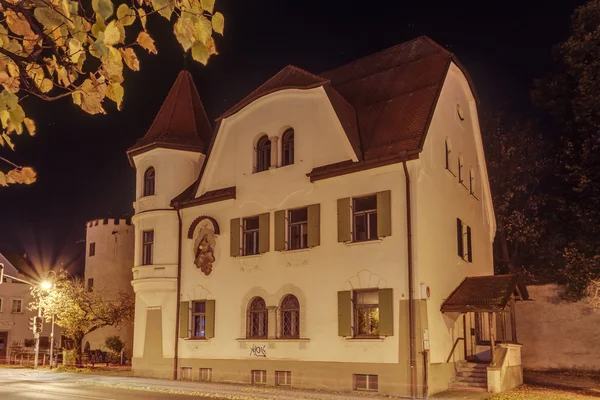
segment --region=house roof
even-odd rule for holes
[[[500,275],[469,277],[465,278],[443,303],[441,307],[441,312],[495,312],[503,310],[506,306],[512,295],[526,301],[529,297],[526,287],[519,275]]]
[[[13,276],[18,276],[19,272],[9,259],[1,253],[0,254],[0,263],[4,264],[4,274],[10,275]]]
[[[131,147],[127,151],[131,164],[134,155],[159,147],[201,152],[205,149],[213,136],[213,132],[199,95],[190,73],[184,70],[180,72],[147,133]]]

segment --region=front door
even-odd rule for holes
[[[5,361],[7,356],[8,340],[8,332],[0,332],[0,361],[3,362]]]

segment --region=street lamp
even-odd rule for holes
[[[54,368],[53,367],[54,359],[54,312],[51,317],[51,323],[50,346],[50,369]],[[56,285],[48,280],[41,282],[40,286],[43,290],[48,291],[52,289]],[[36,344],[39,352],[39,333],[36,338]],[[36,358],[35,360],[37,365],[38,357],[36,353]],[[38,311],[42,308],[39,306]],[[53,272],[55,271],[50,271]]]

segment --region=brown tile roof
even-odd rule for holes
[[[152,148],[160,147],[194,151],[203,151],[212,138],[213,132],[199,95],[190,73],[184,70],[180,72],[153,122],[145,136],[136,142],[128,151],[130,162],[134,155]]]
[[[189,206],[213,203],[216,202],[236,198],[236,186],[209,191],[197,198],[193,198],[194,193],[190,193],[191,191],[195,192],[195,183],[189,187],[181,194],[172,200],[171,204],[176,207],[183,206]]]
[[[505,308],[512,294],[515,294],[523,300],[527,300],[529,297],[527,290],[521,279],[518,275],[494,275],[490,276],[466,277],[463,281],[450,295],[444,302],[441,307],[441,312],[494,312],[502,310]]]

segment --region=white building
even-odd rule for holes
[[[516,279],[466,278],[493,274],[492,251],[495,223],[472,81],[453,55],[425,36],[316,76],[289,65],[218,119],[214,135],[189,72],[181,72],[147,134],[127,152],[136,171],[134,290],[136,297],[133,367],[137,375],[345,390],[369,390],[402,395],[435,393],[465,379],[456,376],[456,363],[466,358],[490,362],[490,347],[479,347],[495,330],[506,332],[506,324],[481,325],[488,315],[503,315],[518,285]],[[498,347],[490,377],[498,367],[513,367],[514,380],[520,380],[519,346]],[[478,375],[487,364],[460,365],[466,375]],[[489,306],[470,308],[474,302],[462,292],[475,286],[474,298]],[[450,301],[444,302],[465,279]]]
[[[113,299],[118,299],[121,293],[134,295],[131,284],[132,278],[132,268],[134,260],[134,229],[129,219],[109,218],[93,220],[86,223],[86,245],[85,272],[84,276],[86,288],[90,290],[101,290],[105,294]],[[110,336],[118,336],[125,344],[124,350],[127,358],[131,359],[133,347],[133,323],[116,327],[110,326],[99,329],[85,336],[83,340],[83,350],[108,350],[105,345],[105,339]]]

